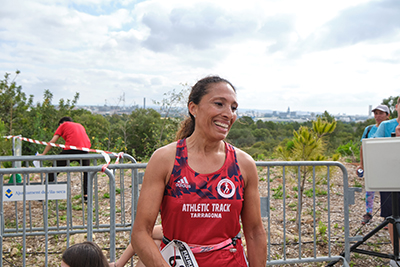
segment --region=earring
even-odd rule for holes
[[[194,116],[195,119],[196,117],[196,115],[192,115]]]

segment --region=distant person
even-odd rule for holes
[[[53,138],[48,143],[55,143],[61,136],[65,141],[65,146],[74,146],[79,147],[90,148],[91,144],[90,140],[87,134],[85,128],[81,124],[73,122],[72,117],[62,117],[59,121],[59,126],[54,134]],[[65,148],[59,155],[74,154],[87,154],[90,152]],[[88,173],[84,171],[84,199],[87,200],[87,185]],[[57,166],[67,166],[67,160],[59,160],[56,162]],[[38,155],[46,155],[52,147],[50,144],[47,144],[42,154]],[[49,182],[55,182],[54,173],[49,173],[48,178]],[[82,166],[90,166],[90,160],[86,159],[87,160],[82,160]],[[80,160],[72,160],[78,162]]]
[[[102,251],[98,245],[89,241],[84,242],[76,244],[66,249],[63,254],[62,257],[61,267],[109,267],[107,260]]]
[[[390,112],[389,108],[385,105],[379,105],[373,109],[374,117],[377,124],[370,125],[365,128],[362,136],[361,141],[365,138],[373,138],[378,128],[381,123],[389,118]],[[375,192],[373,191],[366,191],[365,204],[366,202],[366,214],[364,214],[361,223],[364,225],[370,222],[372,218],[373,205]],[[357,168],[357,174],[359,170],[364,170],[363,159],[363,150],[361,144],[360,153],[360,164]]]
[[[396,137],[400,137],[400,125],[399,127],[400,119],[400,96],[397,100],[397,103],[395,107],[399,117],[393,119],[382,122],[378,128],[374,136],[376,138],[381,138],[385,137],[390,138],[393,133]],[[392,216],[392,192],[380,192],[381,200],[381,217],[388,218],[386,217]],[[393,224],[389,224],[389,231],[392,244],[393,246]],[[390,260],[390,266],[400,266],[400,261]],[[398,207],[400,208],[400,196],[398,199],[399,205]]]

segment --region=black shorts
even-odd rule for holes
[[[392,192],[380,192],[381,201],[380,199],[381,205],[381,217],[383,217],[385,218],[392,215]],[[400,213],[400,192],[397,192],[397,199],[399,210],[399,215]]]

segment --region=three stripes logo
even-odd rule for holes
[[[191,188],[191,186],[188,182],[186,177],[183,177],[183,178],[179,180],[176,184],[176,187],[186,188],[187,189]]]

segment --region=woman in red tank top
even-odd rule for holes
[[[171,266],[163,258],[151,235],[156,218],[161,206],[161,213],[164,236],[162,247],[173,239],[185,242],[189,245],[200,267],[211,266],[266,266],[267,250],[265,230],[262,223],[260,212],[257,169],[253,159],[246,153],[232,146],[224,141],[237,117],[236,111],[238,106],[235,89],[229,81],[216,76],[202,78],[192,88],[188,102],[189,117],[183,122],[180,130],[177,134],[177,141],[161,148],[154,152],[147,166],[138,204],[137,213],[132,231],[132,246],[146,266]],[[241,242],[240,231],[242,222],[244,236],[246,240],[247,252],[246,257]]]

